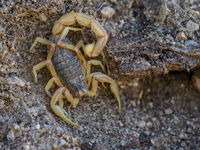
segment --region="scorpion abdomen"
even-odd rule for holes
[[[56,49],[52,58],[52,61],[56,70],[57,74],[61,77],[66,86],[69,86],[72,91],[73,89],[73,94],[74,92],[76,96],[81,96],[77,94],[80,87],[86,88],[85,77],[85,76],[82,70],[81,64],[75,53],[76,52],[74,52],[70,50],[58,48],[59,49]]]

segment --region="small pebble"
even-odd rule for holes
[[[140,128],[144,128],[146,124],[146,122],[144,121],[140,121],[139,120],[138,125]]]
[[[152,122],[147,122],[147,124],[146,124],[148,128],[151,128],[152,126]]]
[[[47,21],[47,18],[45,14],[43,13],[42,12],[39,16],[40,21],[45,22]]]
[[[156,145],[158,140],[157,137],[152,138],[150,139],[152,144],[155,145]]]
[[[28,144],[24,144],[26,145],[23,145],[24,150],[30,150],[30,146]]]
[[[10,130],[7,135],[7,139],[10,140],[14,141],[15,140],[15,136],[13,131],[11,130]]]
[[[153,104],[154,103],[150,102],[149,101],[148,106],[150,106],[150,108],[153,108]]]
[[[175,116],[174,119],[174,124],[178,125],[180,121],[178,117]]]
[[[200,12],[195,10],[190,10],[190,12],[193,16],[197,17],[200,16]]]
[[[132,100],[131,102],[130,102],[133,107],[136,107],[136,102]]]
[[[40,124],[38,124],[34,127],[38,130],[40,129]]]
[[[60,144],[62,145],[66,145],[68,143],[63,139],[61,139]]]
[[[0,67],[0,72],[2,73],[6,73],[6,71],[8,67],[7,65],[4,65]]]
[[[199,45],[196,41],[192,40],[188,40],[186,41],[185,42],[185,46],[189,49],[193,49],[198,47]]]
[[[187,29],[193,32],[199,30],[199,25],[196,23],[190,20],[190,21],[187,22],[186,27]]]
[[[121,145],[124,146],[125,146],[126,143],[125,140],[121,140]]]
[[[16,85],[20,87],[24,87],[25,86],[25,82],[23,80],[16,76],[12,76],[10,77],[6,77],[4,81],[8,84],[12,85]]]
[[[167,109],[165,109],[165,114],[167,115],[172,114],[172,110],[169,108]]]
[[[14,132],[15,137],[18,137],[22,135],[22,132],[19,125],[18,124],[14,124],[13,126]]]
[[[96,141],[97,140],[93,139],[90,141],[92,144],[96,143]]]
[[[191,133],[192,131],[191,127],[190,129],[189,127],[187,130],[187,133]]]
[[[180,32],[177,34],[177,38],[183,40],[187,40],[187,37],[184,32]]]
[[[153,121],[155,122],[157,119],[156,117],[153,117],[152,120]]]
[[[184,133],[180,133],[179,136],[180,139],[186,138],[187,136],[188,135]]]
[[[119,122],[119,126],[122,127],[125,125],[120,121]]]
[[[181,146],[184,147],[186,146],[186,143],[185,142],[181,142]]]
[[[64,132],[63,128],[62,128],[58,126],[56,129],[59,133],[63,133]]]
[[[75,145],[78,145],[79,141],[79,139],[73,137],[72,139],[72,143]]]
[[[110,18],[115,14],[115,10],[113,8],[109,7],[104,7],[101,11],[101,15],[105,18]]]

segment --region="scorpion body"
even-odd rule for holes
[[[79,59],[77,58],[76,53],[70,50],[65,49],[58,47],[56,47],[56,50],[52,58],[52,63],[53,63],[57,73],[60,77],[64,83],[70,90],[76,97],[80,97],[82,96],[79,91],[80,90],[81,90],[85,93],[87,93],[88,89],[87,89],[85,76]],[[66,38],[65,37],[64,42],[67,43],[71,44],[71,42]]]
[[[45,44],[50,46],[50,48],[46,60],[42,61],[36,65],[32,69],[36,84],[38,82],[37,71],[46,66],[49,70],[52,76],[45,87],[45,91],[51,98],[50,104],[52,109],[55,114],[61,118],[66,122],[74,126],[78,127],[79,125],[71,121],[68,114],[63,107],[64,105],[63,99],[65,99],[70,103],[72,107],[76,107],[80,100],[83,95],[91,97],[95,96],[98,88],[98,83],[109,83],[111,91],[115,96],[118,102],[119,108],[119,113],[121,110],[121,103],[120,99],[118,86],[116,82],[112,78],[105,74],[98,72],[91,73],[91,65],[96,65],[101,67],[105,73],[104,67],[100,60],[92,59],[86,61],[85,56],[91,57],[95,57],[102,53],[102,51],[106,44],[108,40],[108,35],[105,29],[101,26],[99,22],[92,17],[82,13],[77,13],[73,11],[63,16],[55,22],[52,31],[52,36],[51,41],[44,38],[38,37],[36,38],[29,51],[31,52],[37,43]],[[90,26],[92,30],[98,37],[97,41],[92,43],[85,44],[83,40],[81,40],[74,46],[66,37],[69,31],[81,31],[84,29],[71,27],[76,23],[86,27]],[[52,95],[49,90],[54,84],[55,84],[59,87]]]

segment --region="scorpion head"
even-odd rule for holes
[[[71,84],[75,87],[76,93],[78,93],[80,97],[88,93],[88,88],[83,84],[77,83],[76,81],[72,80],[68,82],[70,82],[70,84]]]

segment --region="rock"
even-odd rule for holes
[[[79,139],[77,138],[72,137],[72,141],[73,145],[78,145],[79,141]]]
[[[197,41],[192,40],[187,40],[185,43],[186,46],[189,47],[194,47],[192,48],[197,47],[200,45],[196,42]]]
[[[125,140],[121,140],[121,145],[124,146],[125,146],[126,142]]]
[[[119,122],[119,126],[122,127],[125,125],[120,121]]]
[[[193,16],[198,17],[200,16],[200,12],[195,10],[190,10],[190,12]]]
[[[45,14],[43,13],[42,12],[39,16],[39,18],[42,22],[46,22],[47,20],[47,18]]]
[[[186,143],[183,141],[182,143],[181,141],[181,146],[184,147],[186,147]]]
[[[18,137],[22,135],[22,132],[19,125],[18,124],[14,124],[13,126],[13,130],[15,137]]]
[[[146,124],[148,128],[151,128],[153,124],[151,123],[153,122],[147,122],[147,124]]]
[[[15,136],[13,131],[11,130],[10,130],[7,135],[7,139],[10,140],[14,141],[15,140]]]
[[[146,122],[144,121],[139,121],[137,125],[141,128],[144,128],[146,126]]]
[[[60,142],[61,145],[64,145],[68,143],[63,139],[61,139]]]
[[[150,139],[152,144],[155,146],[157,143],[158,139],[159,138],[155,137]]]
[[[187,133],[191,133],[192,132],[192,128],[189,127],[187,130]]]
[[[113,8],[109,7],[104,7],[101,11],[101,15],[105,18],[110,18],[115,14],[115,10]]]
[[[165,109],[165,114],[168,115],[172,114],[172,109],[168,108],[169,109]]]
[[[186,27],[188,30],[193,32],[199,30],[199,25],[196,23],[190,20],[189,20],[186,25]]]
[[[133,107],[136,107],[136,102],[132,100],[131,102],[130,102]]]
[[[34,127],[38,130],[40,129],[40,124],[38,124]]]
[[[30,150],[30,145],[28,144],[24,144],[23,147],[24,150]]]
[[[4,84],[15,85],[19,86],[20,87],[24,87],[25,86],[25,82],[17,76],[13,75],[13,76],[6,77],[4,78],[0,78],[1,82],[2,80]]]
[[[177,38],[183,40],[187,40],[187,37],[184,32],[180,32],[177,34]]]

